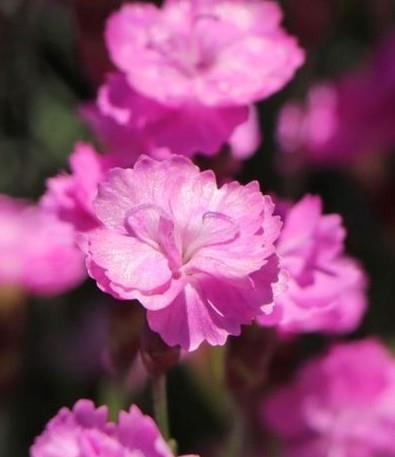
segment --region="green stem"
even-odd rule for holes
[[[163,437],[166,441],[170,441],[169,423],[168,414],[167,397],[166,378],[166,374],[162,374],[153,377],[152,383],[153,403],[154,413],[157,424],[161,432]]]
[[[120,384],[108,379],[105,379],[100,386],[99,395],[100,404],[104,404],[108,406],[110,419],[115,422],[118,420],[119,411],[123,410],[128,403],[128,397],[126,392]]]

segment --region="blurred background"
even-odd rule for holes
[[[395,2],[391,0],[283,0],[284,22],[288,31],[297,36],[307,52],[306,63],[284,90],[259,105],[259,117],[264,139],[256,154],[239,167],[238,179],[243,182],[258,178],[263,190],[296,200],[306,192],[317,193],[323,197],[326,212],[338,212],[343,216],[348,232],[348,251],[361,260],[370,277],[370,307],[362,326],[354,336],[378,335],[395,349]],[[26,457],[31,441],[61,406],[73,404],[79,398],[86,397],[110,404],[113,412],[134,400],[149,413],[151,406],[144,373],[137,359],[131,368],[129,362],[137,347],[137,336],[143,320],[139,310],[117,303],[115,314],[111,299],[98,291],[93,282],[87,281],[82,287],[53,299],[39,299],[25,296],[19,291],[0,288],[0,456]],[[94,99],[97,88],[111,69],[102,36],[104,20],[122,2],[117,0],[0,0],[0,193],[36,200],[45,190],[45,179],[67,169],[68,156],[77,140],[95,140],[78,114],[81,103]],[[222,387],[226,380],[221,366],[224,350],[203,348],[171,372],[170,397],[173,435],[178,439],[180,452],[211,454],[228,427],[229,400]],[[296,343],[292,354],[274,361],[272,370],[291,371],[307,353],[318,351],[327,341],[321,336],[305,336]],[[338,123],[333,125],[331,104],[336,98]],[[212,166],[218,166],[227,156],[220,156]]]

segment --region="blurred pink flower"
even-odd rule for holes
[[[391,457],[395,456],[395,359],[381,343],[372,339],[356,342],[335,345],[325,356],[310,361],[305,364],[291,383],[275,391],[263,405],[263,415],[266,422],[284,442],[286,457],[375,457],[380,456]]]
[[[310,89],[305,103],[291,102],[285,105],[280,113],[277,132],[278,141],[284,154],[281,158],[281,167],[286,169],[290,165],[286,162],[293,159],[296,163],[306,161],[314,164],[334,166],[347,165],[369,153],[388,152],[395,144],[395,34],[394,32],[376,52],[368,65],[349,74],[337,81],[319,84]]]
[[[296,69],[302,64],[304,57],[294,38],[290,37],[280,26],[282,15],[279,7],[275,2],[263,1],[219,0],[215,1],[195,0],[167,0],[161,10],[151,4],[131,4],[124,6],[109,18],[106,33],[107,43],[114,63],[124,72],[131,86],[141,93],[168,106],[180,106],[194,102],[207,106],[235,106],[246,105],[267,97],[282,88],[292,77]]]
[[[130,122],[138,125],[140,108],[146,109],[144,122],[146,131],[154,139],[156,147],[168,147],[175,153],[190,155],[198,152],[213,155],[225,144],[236,127],[247,119],[249,106],[281,89],[293,76],[297,68],[303,63],[304,55],[294,39],[279,26],[283,15],[277,3],[267,1],[187,0],[167,0],[161,9],[151,4],[138,3],[125,5],[108,19],[106,33],[106,39],[111,56],[115,64],[124,74],[125,79],[122,90],[129,86],[129,95],[118,99],[115,106],[127,99]],[[110,92],[114,89],[115,80],[110,82]]]
[[[82,244],[87,256],[88,270],[101,289],[120,299],[138,299],[148,311],[147,315],[150,328],[159,333],[170,346],[180,345],[187,350],[195,350],[204,340],[213,345],[224,344],[229,334],[239,334],[241,324],[248,324],[258,315],[272,312],[272,284],[278,280],[279,269],[274,243],[280,233],[281,223],[279,218],[272,215],[274,207],[269,197],[262,195],[256,182],[243,186],[234,181],[218,189],[214,174],[210,171],[201,172],[189,159],[177,155],[159,162],[144,155],[136,163],[133,169],[113,169],[101,184],[94,206],[97,217],[104,225],[87,234]]]
[[[97,226],[98,222],[95,217],[92,205],[93,200],[97,192],[97,187],[104,174],[104,167],[103,160],[90,144],[81,143],[77,143],[74,150],[69,158],[71,174],[62,173],[47,180],[47,190],[40,200],[40,206],[46,210],[55,214],[63,221],[71,223],[78,230],[83,230],[90,229]]]
[[[58,220],[54,215],[28,203],[0,194],[0,248],[2,253],[0,263],[0,284],[8,284],[18,286],[30,293],[41,295],[53,295],[60,294],[78,285],[86,276],[82,255],[74,242],[74,232],[71,226]]]
[[[123,167],[132,166],[144,149],[138,148],[129,140],[130,154],[121,149],[105,154],[100,154],[89,144],[81,142],[77,143],[69,158],[71,173],[62,173],[47,180],[47,190],[40,200],[40,206],[44,209],[55,214],[63,221],[71,223],[77,231],[85,231],[96,227],[99,223],[94,213],[93,201],[96,196],[99,182],[103,179],[106,172],[115,167]]]
[[[174,457],[151,417],[142,414],[137,406],[132,406],[128,412],[120,411],[118,423],[108,423],[108,411],[106,406],[96,408],[92,402],[87,400],[79,400],[72,409],[62,408],[58,413],[47,425],[45,430],[35,441],[30,450],[30,457],[91,457],[95,456],[112,457],[123,457],[135,455],[140,455],[146,457]]]
[[[344,254],[344,244],[345,230],[340,216],[336,214],[323,215],[320,197],[307,195],[294,205],[278,204],[277,208],[285,223],[277,244],[277,250],[281,260],[281,266],[289,276],[286,289],[275,298],[277,319],[273,322],[282,330],[289,332],[312,332],[316,331],[334,333],[352,331],[358,326],[366,310],[367,304],[366,288],[367,280],[363,271],[357,262]]]
[[[134,90],[128,83],[124,75],[120,74],[111,74],[107,79],[107,83],[100,87],[96,103],[83,106],[81,112],[82,116],[89,124],[97,136],[109,151],[123,151],[125,155],[136,156],[136,151],[142,151],[154,157],[163,155],[168,148],[174,153],[190,156],[199,151],[208,155],[216,154],[231,135],[235,128],[248,119],[248,107],[239,107],[235,108],[221,107],[208,109],[199,105],[186,106],[181,109],[176,107],[168,107],[148,98]]]

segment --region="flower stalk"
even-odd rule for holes
[[[161,375],[154,376],[152,380],[152,391],[153,403],[154,415],[159,428],[165,440],[168,441],[170,440],[170,436],[169,417],[168,413],[167,390],[167,385],[166,374],[159,374]]]

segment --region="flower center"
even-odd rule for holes
[[[143,204],[129,211],[125,220],[125,228],[132,236],[149,245],[154,249],[160,251],[168,260],[170,270],[174,273],[175,277],[181,275],[180,269],[187,264],[204,249],[216,249],[235,240],[239,235],[239,226],[228,216],[222,213],[209,211],[204,213],[199,221],[194,226],[183,231],[178,230],[170,216],[158,206],[150,204]]]
[[[211,22],[218,20],[215,16],[204,14],[198,14],[194,16],[192,29],[186,32],[180,31],[178,33],[166,25],[157,25],[151,28],[148,32],[147,48],[157,53],[165,63],[175,68],[186,77],[192,78],[209,69],[214,61],[213,50],[204,45],[204,32],[208,26],[212,27],[216,25]]]

